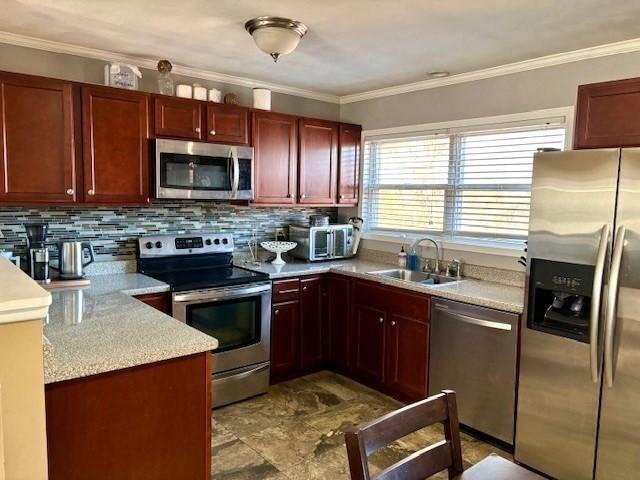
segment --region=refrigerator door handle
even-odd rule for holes
[[[613,387],[614,379],[613,365],[614,355],[614,338],[616,321],[619,278],[625,240],[626,229],[623,225],[617,229],[615,244],[613,250],[611,269],[607,300],[605,322],[604,345],[604,365],[605,381],[608,388]]]
[[[592,302],[590,324],[590,365],[592,381],[598,384],[600,372],[599,357],[600,350],[599,333],[599,329],[601,310],[602,284],[610,233],[610,228],[609,224],[604,224],[600,234],[600,238],[595,267],[592,295]]]

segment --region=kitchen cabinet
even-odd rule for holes
[[[606,82],[578,86],[578,93],[574,145],[574,149],[640,146],[640,92],[640,78]]]
[[[194,100],[167,96],[155,96],[155,135],[161,137],[166,137],[193,140],[200,140],[204,139],[203,132],[202,103]]]
[[[336,204],[338,157],[338,127],[336,123],[319,120],[300,119],[299,136],[300,147],[299,156],[299,204]]]
[[[324,291],[324,278],[320,276],[302,277],[300,280],[300,336],[301,368],[305,369],[309,369],[320,366],[324,360],[323,351],[324,309],[323,305]]]
[[[357,125],[341,124],[339,132],[339,158],[338,181],[338,205],[353,206],[358,205],[359,195],[359,174],[360,164],[361,126]]]
[[[298,154],[297,149],[297,118],[289,115],[257,111],[253,113],[252,134],[252,141],[254,149],[255,182],[254,189],[255,193],[254,204],[283,204],[287,205],[296,203]]]
[[[356,377],[376,388],[380,389],[403,401],[410,402],[427,397],[429,328],[429,297],[366,281],[356,281],[353,285],[353,314],[351,332],[351,370]]]
[[[82,86],[82,121],[84,188],[83,196],[85,201],[91,203],[122,204],[145,204],[149,202],[149,165],[150,161],[148,153],[149,127],[149,96],[143,93],[114,88],[95,86]]]
[[[248,134],[248,123],[249,113],[248,109],[234,105],[216,104],[206,104],[207,118],[206,139],[210,142],[217,142],[244,145],[248,145],[249,141]]]
[[[211,356],[209,352],[197,354],[81,378],[45,385],[46,425],[49,480],[91,479],[96,480],[129,479],[180,480],[209,480],[211,473]]]
[[[294,300],[286,302],[273,304],[272,309],[271,334],[271,375],[272,379],[283,377],[290,375],[299,369],[299,348],[300,344],[299,311],[299,300]]]
[[[355,301],[353,323],[353,357],[352,368],[355,375],[367,381],[372,382],[374,386],[383,383],[384,367],[385,319],[386,315],[385,311],[368,305],[364,302]]]
[[[8,74],[0,74],[0,176],[0,203],[38,203],[59,204],[74,203],[77,198],[77,176],[74,137],[74,92],[72,83],[47,78]]]
[[[386,350],[385,369],[385,383],[389,388],[410,401],[426,398],[428,388],[427,381],[429,326],[427,322],[420,318],[407,317],[390,312],[387,318],[387,323],[385,343]]]
[[[172,313],[171,312],[170,304],[171,305],[170,293],[162,293],[148,294],[133,296],[138,300],[164,313],[168,314]]]
[[[326,322],[327,326],[325,348],[327,361],[329,365],[343,372],[348,369],[349,333],[350,300],[351,290],[351,282],[349,278],[339,275],[330,274],[327,278],[326,283]]]

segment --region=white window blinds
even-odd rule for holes
[[[521,239],[527,236],[528,226],[533,155],[538,148],[564,148],[565,127],[556,123],[544,125],[424,134],[394,138],[371,138],[365,140],[363,175],[363,213],[367,231],[427,232],[449,237],[482,237],[496,239]]]

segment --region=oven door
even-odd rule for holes
[[[213,351],[213,374],[268,361],[270,356],[271,282],[260,282],[260,283],[187,292],[177,292],[173,294],[173,314],[175,318],[217,339],[220,347]]]
[[[253,199],[253,148],[184,141],[158,139],[156,143],[156,197],[170,199]]]

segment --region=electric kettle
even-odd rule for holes
[[[53,267],[52,268],[59,271],[61,279],[80,279],[84,277],[84,268],[95,260],[95,256],[92,244],[90,242],[70,241],[63,241],[57,243],[58,254],[59,260],[57,268]],[[84,261],[84,253],[85,249],[89,252],[90,260],[87,262]]]

